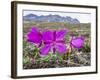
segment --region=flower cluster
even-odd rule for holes
[[[45,55],[44,56],[48,55],[51,50],[53,53],[57,52],[61,54],[65,54],[66,53],[68,49],[67,48],[66,39],[65,39],[68,32],[69,31],[65,29],[61,30],[46,30],[42,31],[40,30],[36,27],[32,27],[31,31],[27,34],[27,39],[28,41],[33,43],[38,47],[40,47],[40,51],[41,55]],[[73,36],[71,39],[70,44],[71,48],[75,48],[80,49],[84,46],[84,39],[81,35],[81,37],[77,37]]]

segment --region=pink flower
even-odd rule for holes
[[[72,37],[72,39],[70,43],[72,47],[80,49],[84,46],[84,42],[85,42],[83,37],[74,37],[76,38]]]
[[[33,42],[35,45],[40,46],[42,42],[42,35],[40,31],[38,30],[39,29],[33,26],[32,31],[31,29],[31,33],[30,31],[27,36],[27,40],[30,42]]]
[[[55,53],[55,51],[56,51],[62,54],[66,53],[67,49],[66,45],[65,44],[65,38],[64,40],[66,33],[67,35],[67,30],[60,30],[56,31],[52,30],[48,30],[44,31],[42,35],[43,39],[44,46],[42,47],[40,51],[41,53],[41,55],[48,55],[49,52],[52,51]]]

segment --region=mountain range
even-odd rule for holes
[[[80,22],[78,19],[70,17],[70,16],[63,17],[59,15],[53,15],[51,14],[47,15],[43,15],[39,16],[35,14],[29,14],[25,16],[23,16],[24,21],[31,21],[44,22],[44,21],[47,22],[64,22],[72,24],[79,24]]]

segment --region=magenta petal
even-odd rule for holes
[[[53,31],[47,30],[49,31],[44,31],[42,35],[43,35],[43,38],[44,42],[51,42],[53,39]]]
[[[74,48],[78,48],[79,49],[83,47],[84,45],[84,39],[81,37],[74,39],[71,40],[71,44]]]
[[[67,34],[67,30],[59,30],[57,31],[56,32],[56,40],[63,40],[66,34]]]
[[[36,27],[32,27],[31,31],[34,32],[39,32],[39,29]]]
[[[42,39],[42,35],[37,28],[32,28],[31,32],[28,33],[27,38],[28,41],[31,42],[38,44],[41,43]]]
[[[59,43],[56,44],[56,49],[59,53],[63,54],[67,52],[67,48],[65,44]]]
[[[50,51],[51,47],[50,45],[46,45],[42,48],[41,49],[40,51],[41,55],[48,55],[49,51]]]

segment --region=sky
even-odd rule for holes
[[[23,12],[23,16],[25,16],[29,14],[34,14],[39,16],[44,15],[49,15],[50,14],[55,15],[59,15],[63,17],[70,16],[70,17],[78,19],[80,22],[81,23],[90,23],[91,21],[91,14],[87,13],[83,13],[71,12],[55,12],[47,11],[43,11],[29,10],[24,10]]]

